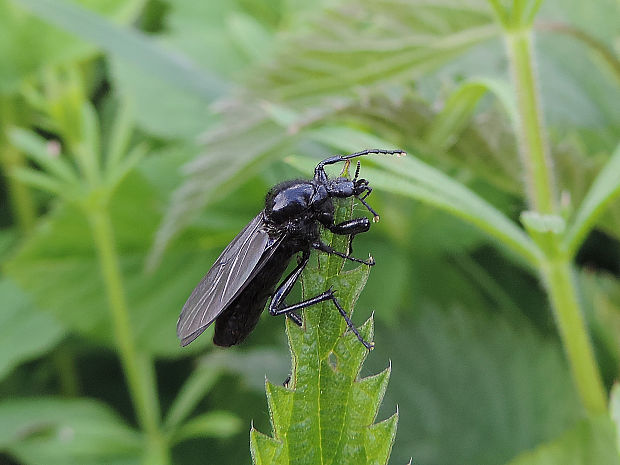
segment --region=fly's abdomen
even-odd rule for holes
[[[228,347],[242,342],[256,326],[264,309],[268,299],[273,295],[275,288],[287,267],[293,253],[286,246],[282,246],[268,261],[261,270],[215,321],[215,334],[212,342],[219,346]]]

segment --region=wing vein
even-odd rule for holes
[[[264,219],[262,211],[236,236],[220,255],[214,264],[193,291],[187,300],[181,312],[177,326],[177,333],[182,345],[186,345],[197,337],[201,333],[220,315],[248,284],[262,267],[281,242],[281,239],[270,238],[267,232],[261,229]],[[264,253],[271,250],[269,254]]]

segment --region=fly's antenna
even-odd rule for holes
[[[325,166],[341,162],[345,162],[348,160],[362,156],[372,154],[378,154],[395,155],[398,157],[406,156],[406,152],[399,150],[370,149],[346,155],[336,155],[325,159],[318,163],[315,168],[315,180],[324,182],[328,179],[324,169]]]
[[[372,149],[367,149],[362,151],[353,153],[348,155],[340,156],[343,161],[349,159],[355,158],[366,155],[373,154],[395,155],[398,157],[406,156],[406,152],[399,150]]]

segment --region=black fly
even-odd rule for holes
[[[183,307],[177,325],[177,334],[183,347],[188,345],[215,321],[214,344],[226,347],[241,343],[255,327],[269,297],[271,301],[268,308],[271,315],[288,315],[298,326],[303,323],[295,311],[330,299],[362,344],[369,349],[373,346],[363,339],[336,298],[332,288],[316,296],[293,305],[286,305],[285,300],[308,263],[311,248],[371,266],[375,261],[358,259],[335,250],[320,240],[319,224],[336,234],[353,236],[370,230],[370,220],[365,217],[355,218],[338,224],[334,223],[334,205],[332,199],[355,197],[378,219],[378,215],[365,200],[372,190],[367,179],[358,179],[359,163],[353,180],[342,177],[329,179],[323,167],[368,154],[405,154],[397,150],[367,150],[344,156],[338,155],[327,158],[316,165],[313,180],[292,180],[283,182],[273,187],[266,196],[265,208],[234,238],[194,290]],[[291,258],[301,251],[301,257],[297,267],[276,287]]]

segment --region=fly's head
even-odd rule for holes
[[[369,181],[359,177],[360,165],[358,162],[354,178],[350,179],[345,177],[340,177],[325,181],[325,186],[330,197],[343,198],[355,197],[374,215],[374,221],[379,221],[379,216],[376,212],[365,200],[372,191]]]
[[[329,197],[347,198],[353,196],[358,197],[364,195],[365,198],[373,189],[369,186],[369,181],[359,177],[360,169],[360,163],[358,162],[356,167],[355,176],[351,179],[342,176],[348,171],[350,161],[347,159],[343,172],[340,177],[333,179],[326,179],[322,182],[326,187]]]

